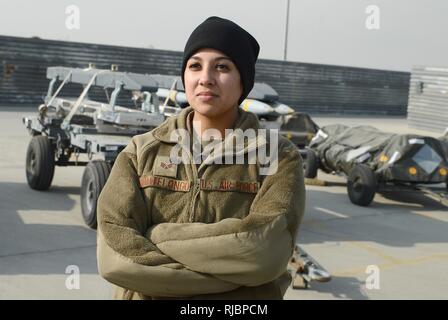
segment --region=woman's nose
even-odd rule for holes
[[[199,84],[202,85],[206,86],[213,85],[215,82],[212,70],[210,68],[206,67],[204,67],[200,75]]]

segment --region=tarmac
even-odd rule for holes
[[[416,191],[390,192],[376,195],[373,203],[368,207],[359,207],[351,204],[347,196],[344,178],[320,173],[317,178],[333,182],[330,186],[307,186],[306,211],[298,236],[298,243],[332,274],[332,281],[325,283],[312,282],[310,289],[300,290],[288,289],[284,299],[304,300],[313,299],[448,299],[448,208]],[[25,153],[30,137],[21,120],[24,115],[35,115],[35,108],[6,109],[0,108],[0,299],[109,299],[112,294],[112,287],[98,275],[96,257],[96,232],[85,226],[82,219],[79,196],[83,167],[56,167],[52,188],[44,192],[31,190],[27,184],[25,174]],[[387,131],[400,133],[413,132],[437,137],[442,133],[424,132],[408,128],[406,119],[402,117],[328,117],[316,116],[312,119],[319,125],[334,123],[372,125]],[[80,272],[79,283],[73,275],[73,270]]]

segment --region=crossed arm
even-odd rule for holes
[[[300,155],[296,152],[291,151],[280,157],[279,170],[275,175],[266,177],[251,207],[248,215],[243,219],[228,218],[213,224],[195,223],[165,223],[152,226],[144,199],[138,183],[135,154],[131,152],[122,152],[117,159],[110,176],[101,194],[98,205],[98,265],[100,274],[107,280],[119,286],[151,296],[180,297],[231,291],[241,286],[256,286],[273,280],[283,273],[294,246],[296,232],[303,214],[304,200],[304,190]]]

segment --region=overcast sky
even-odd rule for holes
[[[260,58],[282,60],[284,51],[287,0],[157,0],[93,1],[41,0],[37,1],[13,0],[0,0],[0,35],[6,35],[26,37],[36,36],[46,39],[50,39],[182,51],[185,43],[192,30],[209,16],[216,15],[233,20],[254,35],[261,47]],[[287,60],[293,61],[409,71],[413,65],[448,66],[448,0],[290,0],[290,12]],[[67,29],[66,23],[69,16],[65,10],[70,4],[79,7],[79,29]],[[366,20],[371,21],[372,12],[366,13],[368,5],[376,5],[379,10],[379,29],[366,29]]]

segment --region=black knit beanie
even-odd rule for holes
[[[260,48],[258,43],[254,37],[245,30],[235,23],[229,20],[214,16],[208,18],[195,29],[190,36],[185,46],[183,57],[182,70],[181,76],[185,89],[184,74],[187,62],[191,56],[201,48],[209,48],[221,51],[229,57],[235,64],[238,69],[243,87],[243,93],[238,103],[241,104],[253,88],[255,75],[255,64],[257,60]]]

